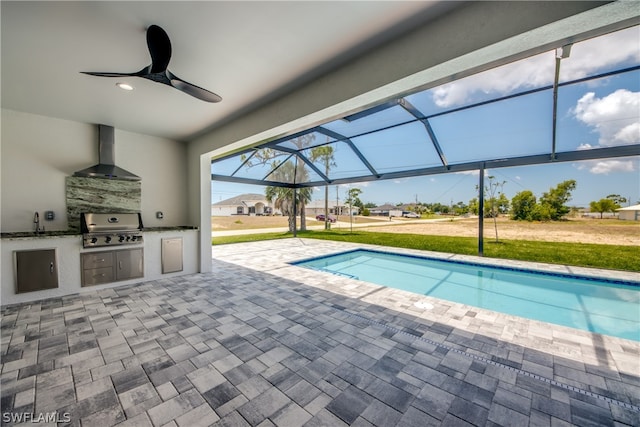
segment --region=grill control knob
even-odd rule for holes
[[[107,243],[110,243],[112,239],[112,237],[111,236],[107,236],[105,239],[106,244]]]
[[[127,236],[126,240],[129,241],[131,240],[131,236]]]
[[[118,242],[123,242],[125,238],[123,235],[120,235],[118,240],[120,241]]]
[[[131,239],[132,242],[135,242],[137,240],[137,236],[132,236]]]
[[[96,238],[98,237],[92,237],[91,239],[91,243],[94,244],[96,243],[98,239]]]

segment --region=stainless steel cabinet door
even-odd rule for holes
[[[140,249],[133,249],[116,251],[116,280],[125,280],[135,278],[139,278],[144,276],[144,272],[143,249],[139,248]]]
[[[56,249],[40,249],[34,250],[15,251],[16,285],[16,293],[22,293],[54,288],[58,288],[58,270],[56,258]]]
[[[183,240],[180,236],[179,238],[163,238],[161,243],[162,271],[163,274],[183,271]]]

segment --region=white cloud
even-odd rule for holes
[[[455,174],[467,175],[472,176],[479,176],[479,170],[477,169],[473,169],[475,170],[471,170],[455,172],[453,173]],[[485,177],[487,177],[491,175],[490,171],[489,169],[485,169]]]
[[[465,171],[455,172],[454,174],[468,175],[473,176],[479,176],[479,170],[467,170],[469,171]],[[487,173],[485,170],[485,175],[486,177]]]
[[[613,65],[622,63],[628,61],[633,61],[637,63],[640,59],[640,49],[638,49],[640,37],[640,27],[633,27],[628,29],[616,32],[575,44],[572,49],[570,57],[562,61],[561,70],[561,80],[572,80],[581,78],[605,68],[609,68]]]
[[[468,102],[477,93],[491,94],[499,96],[516,91],[553,84],[555,64],[555,51],[551,51],[458,80],[441,86],[435,89],[433,93],[433,101],[440,107],[446,108],[461,105]],[[596,73],[601,70],[610,70],[612,66],[629,61],[640,62],[640,50],[637,43],[640,38],[640,27],[634,27],[578,43],[573,46],[570,57],[561,61],[561,77],[562,81],[572,80]]]
[[[602,161],[596,161],[592,162],[590,166],[589,171],[594,174],[602,174],[606,175],[612,172],[632,172],[635,170],[633,160],[604,160]]]
[[[340,189],[341,188],[347,189],[356,188],[362,188],[367,187],[372,183],[369,181],[364,181],[362,182],[351,183],[343,184],[339,184]]]
[[[592,92],[587,93],[580,98],[571,112],[575,115],[576,119],[593,128],[599,135],[599,145],[603,147],[636,143],[640,142],[640,92],[631,92],[625,89],[620,89],[600,99]],[[581,147],[587,146],[584,143]]]
[[[553,52],[548,52],[527,59],[509,64],[477,74],[440,86],[434,90],[433,99],[436,105],[445,108],[464,104],[477,92],[499,96],[520,89],[542,86],[549,83],[549,75],[553,80],[553,72],[555,65]]]
[[[636,143],[640,141],[640,121],[638,121],[622,128],[619,132],[615,134],[615,139],[631,144]]]

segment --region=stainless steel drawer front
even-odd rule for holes
[[[113,266],[113,252],[98,252],[100,253],[82,254],[82,264],[83,269],[100,268],[105,267],[109,267]]]
[[[83,286],[89,286],[106,283],[113,282],[114,280],[113,267],[105,267],[101,268],[87,269],[83,271]]]

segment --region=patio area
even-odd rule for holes
[[[364,246],[305,238],[213,246],[213,272],[90,291],[81,294],[2,308],[2,425],[20,424],[7,419],[6,414],[38,414],[54,412],[69,425],[188,426],[282,426],[571,425],[638,425],[640,421],[640,343],[571,329],[430,298],[289,265],[291,261]],[[555,265],[554,270],[597,275],[604,272]],[[606,272],[607,276],[639,280],[639,274]],[[426,300],[434,307],[430,310],[420,309],[413,303]],[[442,254],[429,255],[461,259],[475,258]],[[393,249],[397,252],[416,253],[420,251]],[[502,260],[501,264],[523,265]]]

